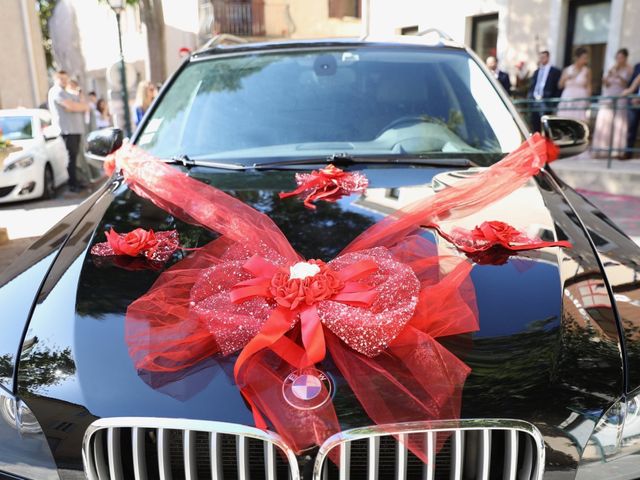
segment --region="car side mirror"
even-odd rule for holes
[[[589,146],[589,127],[581,121],[546,115],[541,118],[544,135],[551,140],[559,149],[559,158],[564,158],[578,155],[587,150]]]
[[[87,137],[86,142],[86,156],[88,159],[100,162],[104,162],[106,156],[115,151],[122,146],[123,140],[123,133],[122,129],[110,127],[90,132]]]
[[[61,132],[60,128],[56,125],[50,125],[44,128],[43,129],[43,136],[45,140],[45,141],[49,141],[54,140],[60,136]]]

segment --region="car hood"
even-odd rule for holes
[[[97,417],[136,416],[195,418],[253,425],[252,414],[233,382],[232,370],[235,356],[208,358],[189,370],[171,374],[153,374],[136,371],[125,343],[125,313],[129,304],[148,291],[161,272],[110,263],[89,254],[90,246],[105,240],[104,232],[112,228],[121,233],[140,227],[157,231],[178,229],[182,247],[199,248],[216,238],[214,232],[181,222],[118,183],[97,202],[57,260],[64,265],[49,274],[59,276],[45,284],[27,333],[18,375],[18,388],[51,438],[66,437],[71,453],[80,443],[84,427],[71,434],[55,430],[60,419],[85,426]],[[471,368],[463,392],[462,417],[548,418],[553,406],[545,405],[557,347],[562,306],[562,289],[559,270],[559,248],[547,248],[474,266],[471,274],[477,299],[480,327],[476,332],[439,339],[442,344]],[[299,198],[280,199],[277,193],[294,188],[294,171],[227,172],[193,168],[190,175],[217,186],[271,217],[302,256],[330,261],[361,232],[403,205],[434,194],[433,185],[443,189],[461,175],[444,168],[393,166],[362,167],[371,184],[366,194],[348,196],[334,203],[319,202],[315,211],[305,208]],[[555,227],[537,184],[533,180],[519,190],[458,224],[469,229],[485,220],[500,220],[545,239],[554,238]],[[343,429],[372,424],[329,358],[319,366],[331,376],[336,386],[333,402]],[[165,269],[189,253],[177,252]],[[70,463],[80,459],[69,452]],[[431,237],[444,248],[443,239]]]

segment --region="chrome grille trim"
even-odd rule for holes
[[[265,447],[265,477],[269,480],[277,480],[277,460],[279,456],[276,447],[282,454],[282,458],[287,466],[290,480],[300,480],[300,473],[295,454],[276,433],[247,426],[221,422],[197,420],[143,417],[119,417],[98,419],[87,428],[83,439],[82,454],[85,471],[89,480],[119,480],[124,479],[122,459],[126,457],[121,444],[121,435],[124,430],[131,429],[131,438],[132,442],[130,471],[134,473],[136,479],[146,479],[148,470],[145,455],[145,434],[156,435],[158,470],[160,479],[171,480],[172,476],[169,446],[169,434],[174,431],[182,435],[182,456],[184,464],[185,478],[197,479],[196,452],[196,432],[208,433],[209,442],[208,449],[212,476],[213,480],[223,480],[222,447],[221,435],[229,435],[235,438],[238,460],[238,479],[250,480],[248,460],[249,460],[248,439],[260,440]]]
[[[210,455],[211,475],[213,479],[222,479],[223,475],[221,457],[221,445],[220,434],[216,432],[210,432]]]
[[[379,458],[379,437],[370,437],[368,441],[368,480],[378,480]]]
[[[375,473],[371,471],[372,465],[377,465],[379,456],[375,453],[375,460],[371,459],[373,440],[383,437],[394,436],[397,442],[396,465],[396,479],[405,480],[407,472],[407,452],[406,443],[409,435],[424,434],[426,455],[431,462],[422,466],[422,480],[431,480],[435,477],[437,433],[451,434],[451,461],[449,465],[451,479],[467,478],[465,468],[473,474],[473,478],[486,479],[495,478],[497,469],[492,469],[492,433],[499,434],[501,439],[504,431],[504,450],[503,461],[497,474],[506,480],[525,478],[532,480],[542,480],[544,472],[545,452],[543,437],[535,426],[525,421],[506,419],[480,419],[476,420],[417,422],[373,426],[346,430],[334,435],[325,441],[318,451],[314,466],[313,480],[323,480],[322,473],[329,461],[327,456],[335,448],[340,448],[340,461],[339,476],[340,480],[349,478],[349,459],[342,454],[349,452],[351,443],[360,440],[368,440],[367,479],[372,480],[376,478]],[[477,447],[477,451],[465,452],[465,440],[467,436]],[[519,471],[518,466],[519,449],[523,448],[522,443],[525,444]],[[523,435],[524,442],[519,441],[519,434]]]
[[[238,437],[236,447],[237,452],[238,472],[238,480],[249,480],[249,469],[248,446],[248,442],[246,437]]]
[[[451,469],[450,478],[452,480],[462,480],[463,465],[464,457],[464,431],[459,429],[455,429],[452,440],[452,446],[454,457],[454,461],[450,465]]]
[[[396,459],[396,476],[397,480],[406,480],[407,474],[407,462],[408,450],[406,446],[408,442],[408,435],[404,433],[400,433],[398,441],[396,445],[397,450]]]
[[[169,452],[169,433],[168,429],[162,428],[157,428],[157,452],[159,476],[160,480],[172,480],[172,476]]]
[[[339,469],[339,480],[349,480],[350,476],[350,442],[344,442],[339,445],[340,452]]]
[[[478,473],[481,480],[489,480],[489,476],[491,459],[491,436],[489,430],[482,430],[480,434],[481,435],[480,446],[480,451],[478,457]]]
[[[144,432],[139,428],[134,427],[132,430],[132,446],[133,464],[135,480],[147,480],[147,473],[145,455]]]
[[[518,448],[518,438],[517,431],[511,430],[506,440],[505,449],[505,454],[504,456],[505,460],[503,478],[506,480],[516,480],[517,470]]]
[[[432,431],[427,431],[425,435],[426,451],[428,461],[429,462],[423,465],[423,480],[434,480],[435,472],[436,445],[435,433]]]
[[[264,446],[265,454],[264,452],[265,464],[265,475],[267,480],[277,480],[276,465],[276,452],[275,447],[273,444],[265,442]]]
[[[120,438],[117,431],[112,428],[108,428],[107,434],[108,448],[108,455],[109,473],[111,479],[123,477],[121,459]]]
[[[99,480],[109,480],[109,475],[108,466],[105,458],[104,457],[104,435],[100,434],[96,439],[93,450],[96,461],[96,469]]]
[[[195,440],[195,432],[190,430],[183,430],[183,456],[185,476],[185,480],[197,480],[197,467],[196,463]]]

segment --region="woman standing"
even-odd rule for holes
[[[562,99],[567,99],[559,103],[558,111],[558,115],[563,117],[586,121],[587,117],[587,111],[590,102],[587,100],[571,100],[569,99],[591,97],[591,72],[587,65],[588,61],[588,50],[583,47],[579,47],[575,50],[574,63],[564,69],[559,82],[559,88],[563,89],[561,96]]]
[[[608,157],[608,148],[612,149],[614,159],[623,157],[627,139],[628,117],[626,107],[628,102],[624,97],[616,99],[602,99],[599,105],[592,146],[595,156],[603,158]],[[615,64],[606,74],[603,78],[603,97],[617,97],[623,94],[632,74],[632,68],[628,63],[628,51],[625,47],[616,52]]]
[[[147,81],[141,81],[138,85],[135,103],[135,113],[136,125],[139,124],[157,94],[157,89],[154,83]]]
[[[97,101],[96,106],[95,118],[96,128],[106,128],[111,126],[112,122],[111,115],[108,108],[107,102],[102,98]]]

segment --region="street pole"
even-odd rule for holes
[[[120,61],[121,93],[124,111],[125,131],[126,136],[130,137],[132,132],[129,103],[129,98],[127,86],[125,64],[122,41],[122,36],[120,18],[120,12],[116,9],[115,12],[117,23],[119,47]]]

